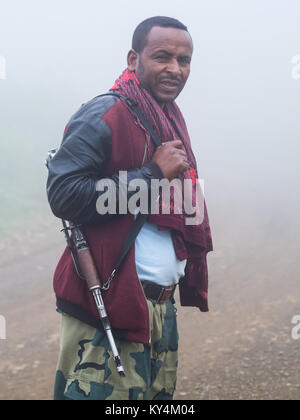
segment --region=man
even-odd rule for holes
[[[198,307],[202,311],[208,311],[207,298],[207,253],[213,249],[206,206],[200,223],[187,226],[185,214],[174,211],[174,194],[171,193],[171,213],[164,214],[161,201],[159,214],[150,214],[115,278],[103,296],[126,376],[121,379],[116,370],[108,342],[101,326],[93,300],[84,281],[78,277],[68,247],[65,251],[55,271],[54,282],[58,310],[62,313],[61,346],[55,384],[55,399],[111,399],[116,400],[139,399],[172,399],[175,391],[178,353],[178,338],[175,303],[173,296],[178,282],[181,305]],[[131,50],[128,55],[128,67],[110,90],[129,98],[137,104],[163,143],[160,147],[156,148],[143,124],[123,99],[111,96],[97,97],[82,106],[66,127],[61,147],[50,163],[47,190],[50,205],[55,216],[82,224],[99,274],[103,282],[107,280],[117,262],[125,239],[134,221],[134,214],[98,214],[97,202],[106,191],[99,191],[97,184],[100,179],[109,178],[115,185],[115,201],[119,204],[119,189],[124,186],[119,171],[127,171],[127,183],[133,180],[143,180],[148,195],[152,187],[152,180],[190,180],[195,190],[197,183],[197,166],[183,116],[174,101],[183,89],[189,76],[193,49],[192,39],[186,27],[174,18],[154,17],[142,22],[135,31]],[[134,193],[126,189],[127,201]]]

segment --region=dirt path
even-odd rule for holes
[[[300,312],[299,273],[296,250],[289,250],[284,258],[278,258],[279,250],[270,243],[262,258],[240,248],[240,256],[227,255],[216,252],[209,257],[211,285],[210,290],[210,300],[211,312],[202,315],[198,310],[179,307],[180,351],[179,376],[175,399],[300,399],[300,342],[291,338],[291,318]],[[38,233],[25,252],[22,246],[15,248],[15,255],[11,254],[0,262],[0,314],[6,317],[7,340],[0,340],[0,399],[51,399],[59,342],[59,316],[55,311],[55,304],[52,288],[52,274],[64,246],[64,241],[55,230],[51,238]]]

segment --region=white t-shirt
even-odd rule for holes
[[[145,222],[135,241],[135,258],[137,273],[140,280],[145,280],[153,282],[165,287],[177,284],[180,278],[184,276],[185,269],[187,260],[181,261],[177,258],[174,247],[170,230],[159,230],[156,225]]]

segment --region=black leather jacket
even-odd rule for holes
[[[120,99],[107,95],[106,97],[97,97],[82,105],[80,109],[72,116],[66,128],[60,148],[48,164],[49,173],[47,183],[47,193],[50,206],[54,215],[60,218],[83,224],[94,224],[105,223],[114,216],[109,214],[101,215],[97,213],[96,204],[99,195],[104,193],[96,190],[96,184],[103,176],[103,171],[111,156],[112,148],[112,134],[110,128],[102,118]],[[145,179],[149,192],[151,179],[162,179],[163,175],[159,167],[153,160],[142,166],[143,167],[127,170],[127,185],[134,179]],[[119,172],[108,177],[116,183],[116,200],[118,213],[119,191]],[[127,190],[128,199],[136,192]],[[128,119],[132,117],[128,110]]]

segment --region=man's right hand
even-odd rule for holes
[[[158,147],[153,156],[152,160],[156,162],[159,166],[165,178],[166,178],[170,181],[177,177],[179,174],[183,173],[189,169],[189,165],[186,153],[183,149],[183,144],[181,140],[175,140],[163,143],[162,146]]]

